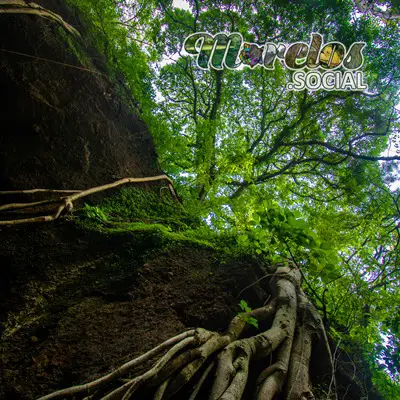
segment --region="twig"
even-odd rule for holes
[[[342,339],[340,338],[336,346],[334,353],[332,357],[332,374],[328,392],[327,396],[327,400],[329,400],[330,395],[332,390],[332,387],[335,383],[335,364],[337,364],[337,361],[336,354],[339,347]],[[328,345],[329,347],[329,344]]]
[[[84,67],[82,67],[57,61],[46,58],[35,56],[25,53],[11,50],[2,48],[1,47],[0,51],[8,53],[13,54],[19,55],[37,60],[48,62],[66,67],[72,68],[89,72],[104,76],[104,77],[108,78],[108,76],[98,71]]]
[[[267,277],[274,276],[276,275],[274,274],[266,274],[260,278],[243,289],[242,289],[236,297],[237,300],[239,297],[244,291],[253,286],[259,282]]]

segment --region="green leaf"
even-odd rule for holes
[[[331,245],[329,242],[322,242],[320,246],[321,249],[326,250],[330,250],[332,246]]]
[[[246,322],[251,325],[257,328],[258,329],[259,327],[257,319],[252,317],[249,317]]]

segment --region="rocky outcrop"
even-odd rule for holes
[[[129,103],[129,94],[123,84],[112,82],[108,77],[108,68],[104,55],[96,52],[85,35],[86,28],[76,11],[67,6],[64,1],[37,1],[40,5],[55,12],[81,33],[82,38],[78,39],[56,22],[35,15],[13,14],[0,14],[0,82],[1,94],[0,117],[1,122],[0,137],[0,190],[25,189],[40,187],[53,188],[81,189],[111,182],[117,178],[151,176],[160,174],[152,139],[145,125]],[[91,72],[81,69],[89,67],[96,72]],[[123,92],[125,101],[120,100]]]

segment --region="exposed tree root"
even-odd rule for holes
[[[66,22],[64,21],[62,17],[55,13],[42,7],[39,5],[29,1],[19,0],[0,0],[0,13],[15,14],[27,14],[34,15],[54,21],[62,26],[69,32],[76,37],[80,37],[80,33],[76,29]]]
[[[268,304],[245,315],[240,314],[232,320],[226,332],[222,334],[205,330],[200,328],[186,332],[169,340],[142,356],[126,364],[104,377],[90,383],[55,392],[39,399],[44,400],[55,399],[78,394],[87,395],[94,399],[121,400],[150,398],[156,400],[175,398],[222,400],[241,400],[246,390],[251,390],[257,400],[271,400],[281,393],[286,400],[301,400],[314,399],[310,369],[310,362],[314,349],[319,348],[318,357],[324,357],[329,370],[333,371],[332,358],[321,318],[301,289],[301,275],[296,265],[277,266],[270,282],[274,299]],[[249,337],[245,336],[247,326],[245,320],[249,317],[256,318],[265,330],[259,334]],[[259,375],[254,387],[248,389],[249,377],[254,371],[250,368],[255,360],[265,364],[265,368]],[[155,355],[160,357],[144,372],[135,371],[135,367],[142,364],[146,361],[153,360]],[[129,373],[132,376],[121,383],[120,377]],[[164,355],[158,355],[167,349]]]
[[[144,363],[172,345],[179,343],[187,338],[194,337],[196,331],[192,330],[188,331],[169,339],[141,356],[130,361],[117,368],[112,372],[96,380],[86,384],[73,387],[55,392],[41,398],[43,400],[65,397],[84,392],[90,392],[112,381],[117,379],[125,374],[130,370]]]
[[[1,195],[10,194],[29,194],[38,192],[57,193],[73,193],[68,196],[36,202],[26,203],[11,203],[0,206],[0,211],[11,211],[37,207],[49,204],[59,204],[59,206],[54,214],[45,216],[32,217],[21,219],[0,221],[0,225],[13,225],[29,223],[46,222],[54,221],[60,217],[63,212],[73,210],[73,202],[89,195],[111,189],[125,184],[155,181],[160,180],[167,180],[169,189],[174,197],[177,198],[176,194],[173,188],[173,181],[166,175],[160,175],[158,176],[139,178],[125,178],[112,183],[91,188],[84,190],[62,190],[40,189],[13,191],[8,192],[4,191],[0,192]]]

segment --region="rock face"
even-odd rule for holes
[[[76,41],[58,24],[35,15],[11,14],[0,14],[0,86],[1,90],[0,111],[0,190],[42,188],[81,189],[112,182],[119,178],[152,176],[161,174],[151,136],[131,104],[121,101],[121,95],[129,100],[129,93],[125,87],[108,79],[108,67],[104,56],[96,52],[85,39],[86,28],[77,14],[62,1],[45,1],[37,0],[38,4],[57,13],[82,34],[82,41]],[[94,331],[108,325],[113,330],[103,333],[123,337],[128,310],[133,305],[124,289],[132,285],[142,252],[149,249],[142,243],[131,252],[131,240],[112,240],[107,236],[94,236],[71,225],[58,222],[56,224],[32,225],[13,228],[0,228],[0,399],[35,398],[61,384],[82,379],[87,374],[78,369],[96,361],[85,358],[88,351],[102,358],[106,347],[111,346],[107,363],[118,364],[120,355],[116,349],[125,347],[118,338],[95,338]],[[98,73],[91,73],[71,66],[81,67],[82,56]],[[91,310],[103,319],[99,327],[89,314]],[[142,309],[144,319],[137,319],[138,329],[142,329],[147,314]],[[181,324],[171,328],[166,334],[182,328]],[[2,196],[0,202],[9,202],[11,196]],[[93,321],[93,330],[84,323],[89,319]],[[14,201],[22,202],[34,200],[20,197]],[[106,309],[115,301],[118,305],[116,309]],[[75,359],[81,367],[67,365]],[[119,309],[121,303],[129,304],[128,309]],[[117,325],[109,323],[111,317],[119,321]],[[89,349],[78,337],[90,342]],[[70,326],[69,318],[73,318],[75,327]],[[60,350],[67,355],[54,356]],[[117,309],[127,313],[124,318]],[[139,337],[138,331],[130,334]],[[80,325],[82,332],[75,331]],[[75,347],[72,342],[82,343]],[[143,349],[141,345],[134,351]]]
[[[121,102],[117,93],[128,93],[122,84],[118,89],[107,76],[107,66],[104,56],[95,52],[85,40],[85,27],[77,14],[62,1],[36,1],[42,6],[58,14],[82,33],[82,40],[75,40],[61,25],[35,15],[11,14],[0,14],[0,81],[1,95],[0,118],[1,122],[0,137],[0,190],[25,189],[37,187],[79,189],[107,183],[117,178],[151,176],[160,174],[152,139],[144,123]],[[100,73],[91,73],[70,66],[82,67],[82,56]]]
[[[164,246],[158,235],[137,232],[106,235],[77,228],[70,224],[47,224],[45,231],[38,225],[30,225],[30,235],[22,234],[26,244],[20,246],[20,253],[12,255],[15,244],[9,238],[0,256],[9,268],[25,269],[25,275],[21,274],[13,281],[14,290],[0,304],[0,320],[3,319],[3,331],[0,336],[0,362],[3,372],[0,376],[0,399],[35,399],[53,391],[99,377],[111,369],[149,350],[166,339],[194,326],[215,330],[225,329],[230,320],[239,310],[237,305],[240,291],[257,280],[263,274],[258,264],[251,259],[225,260],[214,250],[203,247],[174,243]],[[252,304],[261,304],[266,298],[266,291],[255,285],[239,296]]]

